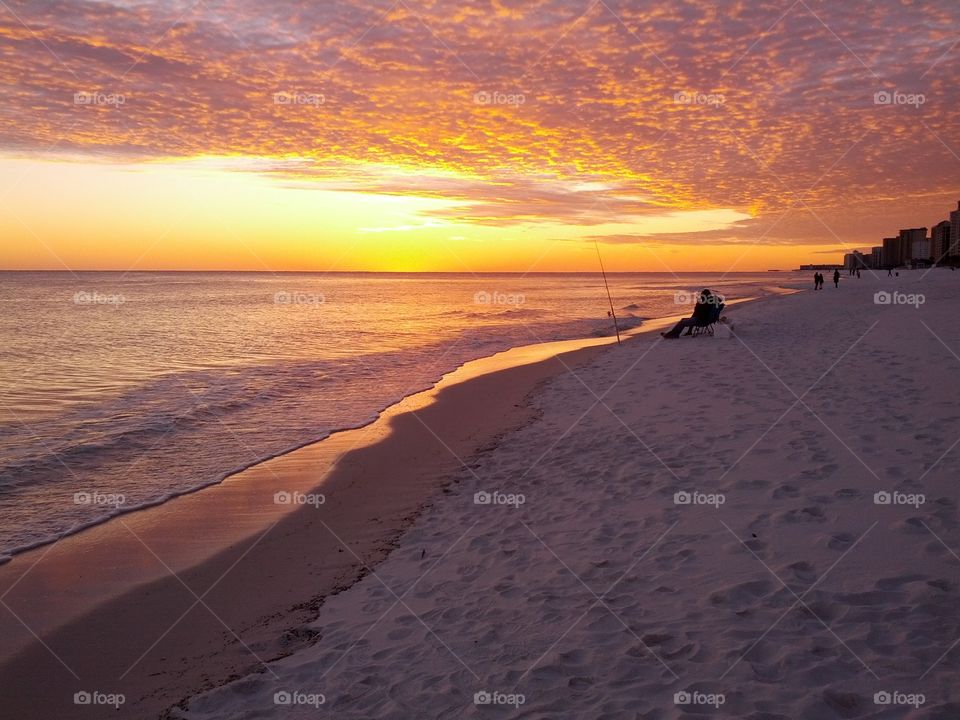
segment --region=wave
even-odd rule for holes
[[[545,313],[529,308],[507,308],[468,314],[512,318],[501,327],[469,325],[458,334],[459,340],[427,343],[413,348],[315,361],[286,361],[267,364],[170,372],[97,404],[77,406],[58,417],[33,423],[39,438],[21,444],[17,431],[0,430],[0,452],[7,458],[0,470],[0,503],[5,509],[35,502],[43,512],[24,514],[22,527],[9,522],[0,549],[0,564],[15,555],[77,533],[123,514],[153,507],[218,484],[252,466],[322,440],[335,433],[368,425],[394,404],[433,385],[465,362],[532,342],[613,334],[612,321],[595,317],[543,323],[516,322],[513,318],[531,318]],[[71,501],[74,491],[95,490],[126,495],[132,502],[118,506],[75,506]],[[252,434],[257,453],[240,453],[239,438],[220,427],[225,421]],[[640,326],[644,319],[631,315],[619,319],[621,330]],[[456,349],[446,362],[431,368],[423,360]],[[319,413],[306,410],[326,401],[332,406]],[[134,466],[138,471],[136,478],[128,472]]]
[[[213,478],[182,488],[163,493],[153,498],[136,503],[117,506],[110,510],[106,510],[93,519],[74,524],[66,530],[45,535],[35,539],[6,548],[0,552],[0,565],[8,562],[17,555],[55,542],[93,527],[103,524],[116,517],[161,505],[177,498],[192,494],[219,484],[231,477],[262,463],[321,441],[334,434],[364,427],[376,421],[387,408],[403,400],[398,398],[360,423],[348,424],[341,426],[256,459],[246,464],[235,467]],[[415,392],[419,392],[429,388],[422,388]]]
[[[7,497],[15,496],[18,489],[33,490],[38,489],[37,478],[46,470],[59,470],[64,467],[78,469],[85,458],[107,463],[117,461],[118,451],[159,448],[159,443],[147,441],[168,436],[178,424],[200,426],[209,418],[210,408],[242,407],[256,404],[253,400],[244,401],[229,398],[195,408],[178,417],[154,420],[139,427],[122,429],[97,442],[75,440],[72,444],[47,449],[45,453],[25,456],[6,466],[0,474],[0,488]],[[355,422],[341,422],[310,434],[293,443],[190,484],[173,489],[148,488],[155,493],[146,499],[114,507],[100,506],[96,517],[73,523],[59,531],[42,533],[0,549],[0,565],[19,554],[49,544],[104,523],[116,517],[159,505],[213,486],[254,466],[323,440],[337,433],[364,427],[376,421],[385,410],[410,396],[434,387],[440,379],[475,357],[471,357],[445,368],[438,368],[433,378],[411,387],[405,392],[383,400],[375,411]],[[19,482],[13,477],[19,469],[25,482]],[[296,385],[299,378],[285,378],[285,383]],[[111,407],[128,403],[129,398],[114,402]],[[158,384],[167,385],[171,381],[167,377]],[[142,400],[145,391],[141,389],[136,395]],[[71,487],[68,494],[84,488]],[[2,485],[3,479],[14,480]]]

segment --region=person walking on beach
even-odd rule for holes
[[[708,321],[714,309],[718,304],[724,302],[721,297],[713,294],[708,288],[704,288],[699,295],[691,317],[682,319],[668,332],[661,333],[662,337],[670,339],[679,338],[682,330],[687,329],[687,335],[690,335],[693,327],[704,324]]]
[[[820,280],[820,276],[819,272],[815,272],[814,278],[815,288],[814,286],[815,291],[819,290]]]
[[[892,277],[893,276],[892,272],[892,268],[888,268],[888,277]]]
[[[839,287],[840,275],[839,270],[835,269],[833,278],[836,289],[837,288]]]

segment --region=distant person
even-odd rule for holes
[[[710,289],[704,288],[699,295],[691,317],[682,319],[668,332],[660,333],[664,338],[673,339],[678,338],[683,330],[687,330],[686,334],[691,335],[692,328],[707,324],[711,318],[715,310],[723,301],[721,297],[713,294]]]
[[[815,288],[814,286],[815,291],[819,289],[820,281],[820,277],[818,272],[815,272],[814,279]]]
[[[839,286],[840,278],[841,277],[838,269],[835,269],[833,279],[836,288],[840,287]]]
[[[859,268],[856,271],[856,276],[859,280],[861,277],[861,272]]]
[[[815,276],[815,289],[823,289],[824,278],[821,272],[817,272]]]
[[[893,277],[892,268],[888,268],[888,277]]]

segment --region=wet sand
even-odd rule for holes
[[[590,361],[614,341],[609,337],[525,347],[469,363],[444,378],[435,388],[406,398],[367,427],[344,432],[243,471],[214,487],[118,518],[17,558],[0,568],[0,632],[5,639],[0,654],[0,686],[4,687],[3,718],[65,718],[107,715],[116,718],[154,718],[182,699],[250,672],[270,672],[266,664],[315,640],[317,632],[306,627],[327,597],[351,586],[389,553],[402,533],[456,471],[511,430],[530,422],[534,412],[526,399],[540,382]],[[74,693],[122,694],[126,700],[118,707],[75,705]],[[644,325],[643,332],[657,330],[672,321],[664,319]],[[277,492],[298,498],[292,505],[275,502]]]

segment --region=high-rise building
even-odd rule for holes
[[[870,265],[873,269],[880,269],[884,266],[883,261],[883,248],[880,246],[875,246],[871,248]]]
[[[944,220],[931,228],[930,249],[931,256],[936,263],[943,262],[948,256],[958,253],[954,252],[950,252],[951,248],[950,242],[951,228],[951,224],[949,220]]]
[[[918,228],[900,229],[899,236],[901,240],[900,247],[900,261],[897,265],[909,264],[912,259],[916,258],[922,260],[926,260],[929,256],[929,244],[924,248],[927,238],[927,227]],[[914,255],[915,246],[924,254],[921,255]]]
[[[950,233],[950,243],[948,256],[956,255],[960,255],[960,202],[958,202],[958,208],[950,213],[951,232]]]
[[[897,267],[902,264],[901,257],[901,248],[902,242],[900,237],[883,238],[882,253],[882,267],[887,268]]]
[[[864,269],[870,267],[869,262],[869,256],[865,256],[862,252],[855,250],[852,252],[844,255],[844,268],[849,271],[851,270]]]

